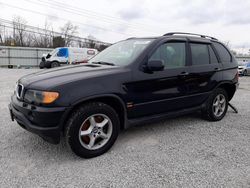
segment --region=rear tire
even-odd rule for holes
[[[211,121],[218,121],[222,119],[225,115],[227,111],[228,107],[228,96],[227,92],[223,89],[221,88],[217,88],[209,97],[207,101],[206,102],[205,106],[202,111],[202,116],[203,114],[204,119]]]
[[[98,156],[108,151],[112,146],[116,140],[119,132],[120,122],[117,114],[113,108],[106,104],[98,102],[92,102],[94,103],[89,103],[79,108],[73,113],[68,121],[65,129],[66,139],[67,142],[72,151],[77,155],[84,158],[90,158]]]

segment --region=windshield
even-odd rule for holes
[[[127,40],[116,43],[106,49],[98,54],[89,61],[91,63],[100,63],[121,66],[125,66],[129,64],[138,57],[141,52],[146,48],[153,39],[129,39],[131,40]]]

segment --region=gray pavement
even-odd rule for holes
[[[132,128],[121,133],[116,142],[109,152],[99,157],[87,160],[77,157],[67,148],[64,139],[58,146],[47,143],[37,136],[26,131],[19,127],[16,122],[11,122],[7,106],[14,89],[15,83],[19,77],[39,70],[33,69],[0,69],[0,147],[0,187],[106,187],[226,187],[250,187],[250,77],[240,77],[240,87],[231,103],[239,109],[239,114],[235,114],[230,108],[224,120],[217,122],[208,122],[201,119],[199,115],[195,114]]]

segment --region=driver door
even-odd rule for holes
[[[157,47],[149,57],[148,61],[153,60],[162,60],[164,63],[164,70],[160,71],[156,71],[150,74],[142,71],[139,72],[134,75],[134,82],[127,85],[129,96],[131,96],[130,100],[133,104],[133,108],[130,108],[128,111],[129,118],[135,118],[143,116],[153,115],[157,114],[164,113],[171,111],[179,110],[186,107],[188,102],[187,98],[184,96],[188,93],[188,89],[185,84],[187,69],[188,56],[187,53],[187,45],[186,41],[178,41],[174,42],[166,42]]]

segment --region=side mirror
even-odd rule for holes
[[[148,71],[154,72],[155,71],[160,71],[164,70],[164,64],[163,60],[150,60],[149,62],[148,60],[147,67],[146,65]]]

